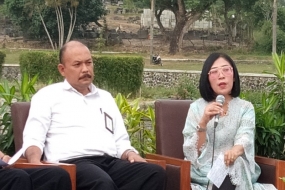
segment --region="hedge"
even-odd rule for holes
[[[133,57],[107,56],[93,56],[92,57],[94,65],[94,72],[95,76],[94,80],[94,84],[99,87],[105,89],[114,93],[115,94],[120,92],[124,95],[132,94],[136,94],[140,88],[142,83],[143,73],[143,58],[138,56]],[[20,55],[20,67],[22,74],[26,69],[32,78],[35,74],[39,74],[39,81],[45,83],[51,80],[54,82],[58,82],[64,80],[58,71],[57,66],[59,62],[58,53],[52,52],[25,52]]]

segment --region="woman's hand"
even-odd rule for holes
[[[207,124],[214,116],[223,112],[222,106],[223,105],[217,102],[212,102],[208,104],[205,108],[203,116],[201,119],[200,123],[203,124]]]
[[[238,157],[242,155],[244,153],[244,149],[242,145],[236,145],[234,146],[229,150],[224,153],[224,161],[226,166],[232,165]]]

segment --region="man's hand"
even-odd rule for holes
[[[132,163],[135,162],[146,162],[146,160],[144,159],[138,154],[133,150],[131,149],[129,149],[125,151],[122,155],[121,159],[126,160],[127,160]]]
[[[5,154],[2,158],[2,161],[6,162],[7,164],[11,158],[10,156],[6,155]]]
[[[135,162],[146,162],[146,160],[144,159],[139,155],[132,151],[133,152],[129,152],[128,155],[127,160],[132,163]]]

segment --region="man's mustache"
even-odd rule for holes
[[[90,78],[93,77],[89,74],[85,74],[79,78],[79,80],[82,79],[86,78]]]

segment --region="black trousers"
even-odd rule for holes
[[[66,171],[61,168],[57,167],[38,167],[40,168],[20,169],[8,168],[0,169],[0,190],[20,190],[18,189],[25,190],[71,190],[71,181],[69,175]]]
[[[128,161],[116,158],[106,155],[102,156],[98,156],[84,157],[63,161],[61,162],[76,164],[76,184],[77,190],[132,190],[163,190],[165,185],[166,174],[164,169],[157,165],[149,163],[141,162],[137,162],[131,163]]]
[[[213,190],[235,190],[235,185],[232,184],[228,175],[227,175],[225,179],[220,187],[221,188],[218,188],[214,185],[212,189]]]

